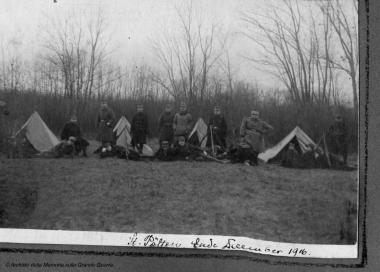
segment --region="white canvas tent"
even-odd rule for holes
[[[316,145],[314,141],[300,128],[297,125],[286,137],[277,144],[274,146],[259,154],[258,158],[264,161],[264,162],[268,162],[270,160],[274,160],[285,148],[289,143],[295,139],[297,142],[300,149],[302,153],[304,153],[309,150],[310,150],[310,146],[315,147]]]
[[[41,152],[45,152],[50,150],[60,142],[55,135],[51,131],[45,123],[37,112],[34,112],[26,122],[16,134],[15,137],[21,133],[25,133],[27,139],[33,146],[37,151]]]
[[[122,116],[116,125],[113,130],[116,135],[116,145],[121,146],[125,148],[129,148],[131,145],[132,138],[130,132],[131,126],[129,122],[126,118],[125,116]],[[142,152],[142,155],[145,156],[150,157],[154,155],[153,151],[148,145],[144,144]]]
[[[200,144],[201,147],[205,147],[207,142],[207,126],[203,119],[201,118],[199,118],[196,123],[188,138],[191,143],[192,139],[196,140],[196,142]]]
[[[130,130],[131,126],[125,116],[122,116],[116,125],[113,130],[116,135],[116,145],[126,147],[131,144],[131,139]]]

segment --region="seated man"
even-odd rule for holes
[[[65,152],[69,152],[70,148],[68,148],[72,145],[73,145],[75,154],[79,154],[82,150],[84,158],[88,156],[86,152],[87,148],[89,145],[88,141],[83,138],[82,135],[80,127],[77,121],[77,116],[73,115],[70,120],[70,121],[65,124],[61,134],[61,139],[66,143],[64,148],[63,150],[64,154],[71,154]]]
[[[59,158],[65,155],[70,155],[72,158],[76,152],[74,143],[75,141],[75,137],[68,137],[70,138],[61,142],[53,148],[53,154],[55,158]],[[46,153],[45,156],[47,155]]]
[[[178,136],[176,143],[175,142],[172,152],[171,150],[171,154],[173,154],[174,159],[181,160],[195,160],[199,159],[203,157],[202,154],[203,150],[197,147],[186,142],[186,138],[182,136],[180,136],[179,138]]]
[[[328,166],[326,158],[317,147],[309,144],[307,150],[303,153],[297,149],[295,143],[290,143],[287,150],[284,153],[281,163],[281,165],[285,167],[296,168],[306,169],[315,168],[327,168]]]
[[[239,142],[238,144],[231,147],[230,148],[227,154],[227,158],[233,163],[244,163],[247,165],[257,165],[257,152],[251,148],[251,146],[243,142]]]
[[[168,141],[162,141],[160,147],[155,154],[154,157],[162,161],[172,161],[174,158],[175,153],[174,152],[174,148],[170,147],[170,145]]]

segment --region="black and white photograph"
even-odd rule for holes
[[[359,0],[307,1],[303,0],[42,0],[0,0],[0,243],[84,245],[144,248],[149,247],[199,250],[200,255],[204,250],[284,257],[299,259],[360,259],[361,216],[360,192],[363,187],[359,135],[364,126],[360,122],[362,113],[359,101],[363,96],[359,92]]]

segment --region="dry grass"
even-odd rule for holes
[[[0,185],[7,190],[1,190],[0,195],[3,218],[1,223],[4,227],[52,229],[87,230],[192,234],[236,235],[275,241],[311,243],[350,243],[346,236],[342,236],[342,224],[347,228],[345,202],[356,203],[357,183],[355,171],[349,172],[326,170],[305,170],[289,169],[271,165],[261,165],[255,168],[243,165],[224,165],[212,162],[137,162],[108,158],[102,160],[92,156],[90,158],[54,159],[4,160],[0,161]],[[354,217],[348,224],[350,234],[356,233]]]

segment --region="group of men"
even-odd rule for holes
[[[336,114],[335,119],[325,134],[320,139],[316,145],[308,144],[306,152],[300,152],[300,148],[296,140],[291,141],[282,156],[281,165],[286,167],[297,168],[330,168],[351,170],[355,169],[347,165],[348,151],[348,127],[340,114]]]
[[[158,122],[159,142],[159,150],[155,153],[155,157],[161,160],[175,160],[179,159],[210,158],[218,160],[218,157],[238,162],[244,162],[253,165],[257,164],[257,156],[264,148],[263,135],[274,128],[260,119],[258,111],[252,111],[250,116],[243,119],[240,129],[240,140],[228,150],[226,141],[227,133],[227,124],[219,106],[215,106],[212,115],[209,120],[207,128],[207,139],[197,139],[189,140],[189,135],[194,125],[192,116],[189,112],[185,103],[180,104],[179,112],[174,113],[170,104],[166,105],[164,111],[159,118]],[[97,151],[101,153],[103,151],[112,154],[112,151],[117,151],[116,142],[116,136],[113,129],[117,120],[113,111],[104,100],[101,104],[96,123],[98,131],[97,139],[101,144]],[[130,133],[132,137],[131,144],[131,148],[141,154],[149,136],[149,127],[148,118],[144,110],[143,105],[139,104],[135,115],[133,116],[130,129]],[[87,156],[86,150],[88,143],[83,137],[76,117],[74,114],[68,123],[65,124],[61,134],[62,143],[60,155],[67,152],[67,148],[71,146],[76,153],[83,151],[83,155]],[[206,140],[206,147],[209,151],[208,153],[200,147],[200,142]]]
[[[213,113],[208,122],[207,129],[206,151],[200,147],[200,142],[189,140],[189,135],[194,125],[192,116],[189,112],[185,103],[180,103],[179,112],[174,113],[170,104],[166,105],[164,111],[159,118],[158,123],[160,149],[155,153],[155,157],[161,160],[169,160],[203,158],[214,159],[227,159],[233,162],[241,162],[255,166],[258,162],[258,154],[265,150],[264,136],[274,128],[261,119],[258,111],[252,110],[250,116],[243,118],[240,128],[238,141],[228,147],[226,142],[227,132],[227,124],[219,106],[214,107]],[[96,124],[98,130],[97,139],[101,144],[98,151],[105,151],[111,153],[118,150],[116,143],[116,136],[113,130],[116,122],[115,114],[106,101],[102,101],[97,117]],[[55,148],[58,157],[68,153],[78,153],[83,152],[83,156],[87,156],[86,150],[90,143],[83,136],[76,116],[74,113],[69,121],[65,124],[61,133],[62,142]],[[348,129],[341,115],[337,114],[334,122],[327,131],[326,138],[330,153],[342,156],[343,164],[347,165],[348,141]],[[142,104],[138,104],[136,113],[132,119],[130,133],[132,137],[131,144],[132,149],[136,151],[136,156],[141,155],[149,133],[149,126],[148,119]],[[283,162],[284,166],[294,165],[297,154],[294,143],[290,143]],[[4,115],[9,113],[5,103],[0,103]],[[314,157],[317,150],[311,150]],[[301,160],[306,161],[305,157],[305,153]]]

